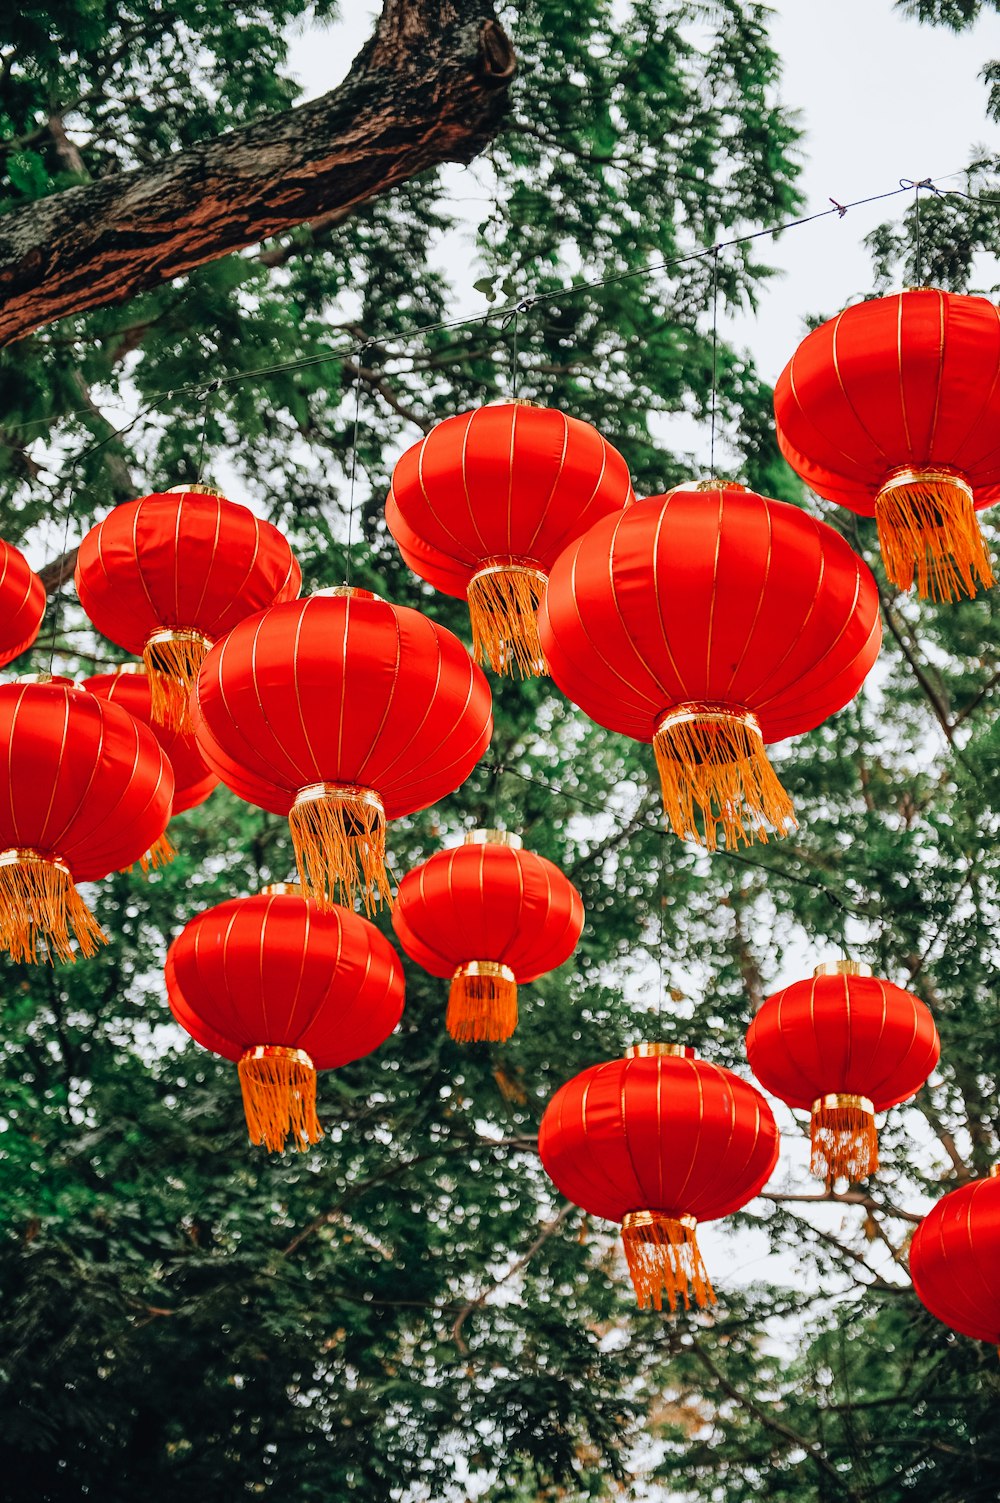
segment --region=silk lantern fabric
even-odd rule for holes
[[[288,815],[301,880],[308,893],[323,905],[340,889],[350,904],[359,890],[368,912],[390,892],[385,867],[385,823],[429,806],[462,784],[486,748],[492,732],[491,695],[485,676],[453,634],[412,609],[389,604],[362,590],[339,590],[284,604],[240,623],[208,655],[198,678],[195,709],[197,742],[208,765],[238,796],[272,812]]]
[[[831,1188],[837,1179],[860,1180],[878,1171],[876,1115],[916,1095],[937,1063],[941,1046],[931,1012],[917,997],[851,962],[839,962],[820,968],[812,979],[796,982],[768,998],[752,1022],[745,1041],[750,1066],[761,1085],[791,1107],[811,1111],[811,1170]]]
[[[461,847],[436,853],[402,878],[392,913],[393,928],[405,952],[432,975],[452,979],[445,1024],[456,1041],[504,1041],[512,1035],[518,1019],[517,988],[562,965],[573,952],[581,934],[584,917],[582,899],[574,886],[552,862],[522,847],[519,837],[496,830],[470,831]]]
[[[905,590],[916,580],[920,595],[947,600],[992,582],[991,562],[974,513],[1000,498],[1000,312],[990,299],[920,288],[854,305],[807,335],[777,381],[774,400],[778,442],[784,457],[816,493],[876,522],[888,578]]]
[[[173,492],[157,493],[117,507],[82,539],[76,570],[76,584],[82,607],[98,631],[127,651],[142,655],[151,681],[153,718],[173,729],[189,730],[189,696],[199,668],[211,644],[243,619],[272,604],[297,597],[301,571],[282,532],[246,508],[202,487],[195,486]]]
[[[21,551],[0,539],[0,667],[5,666],[29,648],[37,638],[43,618],[46,604],[46,591],[40,579],[31,569]]]
[[[779,1133],[767,1102],[753,1086],[727,1070],[696,1058],[693,1050],[659,1044],[634,1045],[625,1058],[596,1065],[576,1076],[555,1093],[544,1112],[538,1142],[542,1165],[561,1193],[593,1216],[621,1223],[624,1247],[640,1308],[685,1305],[716,1302],[697,1242],[696,1223],[723,1217],[746,1205],[771,1177],[779,1152]]]
[[[877,589],[870,570],[835,531],[800,509],[733,485],[688,487],[635,503],[619,516],[604,518],[562,553],[554,566],[539,617],[541,640],[552,677],[560,689],[598,724],[654,746],[667,817],[674,833],[715,848],[722,831],[727,847],[767,838],[768,826],[782,834],[795,823],[791,803],[765,754],[764,745],[809,731],[847,704],[858,692],[879,651],[881,636]]]
[[[997,1280],[997,1270],[1000,1265],[1000,1166],[995,1166],[988,1178],[974,1180],[943,1196],[916,1228],[910,1247],[909,1264],[914,1289],[923,1304],[936,1318],[963,1335],[1000,1346],[1000,1285]]]
[[[495,672],[527,676],[545,673],[538,637],[536,613],[552,563],[566,545],[604,515],[618,513],[633,497],[625,460],[591,425],[555,410],[516,402],[486,407],[446,419],[403,455],[394,469],[385,521],[410,569],[445,593],[468,599],[473,635],[473,655],[488,661]]]
[[[254,896],[229,900],[192,918],[169,948],[165,971],[169,1006],[176,1020],[200,1045],[238,1064],[250,1140],[277,1152],[290,1136],[300,1151],[323,1135],[316,1114],[316,1072],[342,1066],[377,1049],[395,1028],[403,1010],[404,980],[401,962],[389,942],[365,919],[337,906],[323,912],[295,888],[280,884]]]
[[[170,816],[174,782],[170,765],[153,733],[123,708],[59,681],[45,683],[12,683],[0,686],[0,743],[6,747],[6,787],[0,803],[0,946],[17,960],[74,959],[73,937],[82,955],[90,956],[107,939],[74,884],[96,880],[135,862],[161,837]]]

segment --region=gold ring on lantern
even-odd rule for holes
[[[0,867],[8,867],[18,865],[40,864],[55,867],[70,877],[70,869],[64,859],[56,855],[46,856],[31,848],[12,847],[0,851]]]
[[[871,977],[873,973],[871,967],[865,963],[844,958],[819,964],[814,969],[813,974],[814,978],[826,976],[866,977]]]
[[[862,1095],[846,1093],[831,1093],[816,1099],[813,1103],[810,1110],[814,1113],[824,1110],[828,1111],[851,1110],[862,1112],[873,1116],[875,1111],[872,1100]]]
[[[354,804],[373,809],[384,816],[384,808],[381,798],[375,790],[361,785],[342,784],[319,782],[302,787],[296,794],[292,808],[297,809],[309,804],[326,800]]]
[[[628,1046],[625,1051],[625,1058],[677,1057],[688,1058],[695,1058],[695,1051],[692,1047],[679,1044],[660,1041],[639,1041]]]
[[[675,706],[665,712],[658,721],[655,730],[656,737],[679,726],[708,721],[721,725],[742,727],[748,734],[763,743],[762,733],[758,719],[752,711],[737,709],[715,703],[691,701]]]
[[[374,592],[362,587],[344,584],[332,586],[323,587],[312,592],[309,598],[355,598],[373,601],[381,602],[383,598]]]
[[[877,500],[889,497],[894,491],[916,485],[925,485],[931,487],[945,485],[956,489],[964,494],[971,505],[973,501],[973,491],[971,485],[959,472],[946,469],[910,467],[902,467],[894,471],[878,491]]]
[[[479,828],[465,832],[462,844],[466,846],[479,845],[493,845],[504,846],[516,851],[522,848],[523,842],[521,837],[513,832],[496,828]]]
[[[528,576],[539,585],[543,587],[547,584],[548,575],[536,561],[511,555],[493,557],[486,560],[475,570],[470,579],[470,585],[482,579],[500,574],[504,575],[517,574]]]
[[[302,886],[298,883],[281,881],[265,884],[259,891],[259,896],[303,896]]]
[[[180,483],[168,488],[167,494],[193,494],[209,496],[225,500],[223,493],[215,486],[200,482],[194,483]]]
[[[665,1219],[675,1222],[690,1231],[694,1231],[697,1226],[697,1219],[694,1215],[670,1216],[666,1213],[646,1210],[627,1212],[622,1221],[623,1229],[634,1230],[658,1225]]]
[[[195,628],[179,628],[163,627],[155,630],[147,636],[145,648],[154,650],[163,645],[189,643],[204,648],[206,653],[213,645],[212,639]]]
[[[479,977],[498,978],[510,983],[515,982],[516,978],[513,970],[504,963],[489,961],[471,961],[458,966],[453,975],[453,981],[461,978],[472,977]]]
[[[251,1061],[270,1059],[279,1059],[300,1064],[309,1069],[315,1068],[310,1055],[304,1050],[288,1046],[270,1045],[257,1045],[245,1050],[240,1060]]]
[[[882,556],[889,579],[903,590],[911,588],[915,581],[920,597],[949,601],[964,593],[972,598],[976,591],[976,580],[988,587],[993,581],[991,561],[975,512],[973,487],[962,473],[941,467],[903,467],[891,472],[875,496],[874,511]]]
[[[447,1031],[458,1043],[505,1042],[513,1033],[518,1021],[517,984],[514,970],[500,961],[472,960],[458,966],[452,976],[445,1018]]]
[[[992,1165],[989,1171],[989,1178],[995,1178],[1000,1179],[1000,1163]]]

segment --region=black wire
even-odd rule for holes
[[[219,383],[216,379],[205,388],[205,396],[202,417],[202,423],[195,480],[195,484],[201,484],[203,477],[204,463],[209,416],[213,397],[219,388]]]
[[[352,452],[350,476],[348,530],[346,548],[345,584],[350,587],[352,578],[354,518],[355,516],[355,493],[361,393],[361,362],[365,349],[371,347],[366,345],[358,353],[358,360],[356,368],[356,395],[352,445]]]
[[[715,458],[717,391],[718,318],[718,290],[719,246],[714,246],[713,251],[712,316],[712,377],[709,478],[714,479],[716,475]]]

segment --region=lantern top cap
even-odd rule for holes
[[[825,962],[815,967],[813,974],[815,978],[826,976],[853,976],[870,977],[873,973],[871,967],[865,963],[851,960],[846,958],[840,958],[836,960]]]
[[[478,828],[464,832],[463,845],[494,845],[505,846],[514,850],[521,850],[523,843],[522,838],[514,832],[497,828]]]
[[[314,591],[309,598],[355,598],[381,602],[381,597],[374,592],[357,586],[343,584],[339,585],[324,587]]]
[[[303,896],[301,884],[294,882],[273,882],[265,885],[260,889],[259,896]]]
[[[988,1177],[992,1179],[1000,1179],[1000,1163],[996,1163],[990,1168]]]
[[[74,681],[64,676],[47,671],[36,672],[19,675],[7,681],[9,683],[24,685],[54,685],[58,687],[75,689],[79,687]]]
[[[627,1046],[625,1053],[625,1058],[677,1057],[689,1059],[696,1058],[695,1049],[689,1046],[661,1041],[640,1041]]]
[[[186,493],[211,496],[223,498],[223,493],[217,486],[196,482],[183,482],[167,488],[166,494]]]

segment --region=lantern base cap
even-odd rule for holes
[[[976,594],[977,581],[987,588],[994,582],[988,551],[975,513],[972,488],[962,476],[946,469],[902,469],[888,479],[875,498],[875,514],[881,551],[888,578],[901,589],[908,590],[916,583],[920,597],[950,602],[963,594],[972,597]]]
[[[518,1020],[517,985],[514,973],[508,966],[498,962],[472,961],[460,966],[453,975],[446,1014],[446,1027],[452,1038],[459,1042],[504,1042],[513,1034]]]
[[[257,1046],[245,1051],[238,1064],[245,1116],[251,1142],[265,1146],[271,1152],[282,1152],[288,1139],[297,1150],[304,1151],[324,1135],[316,1114],[316,1070],[309,1055],[303,1050],[281,1046]]]
[[[652,1307],[662,1311],[665,1298],[671,1314],[675,1313],[680,1303],[689,1311],[693,1302],[699,1309],[717,1303],[697,1242],[696,1221],[693,1216],[673,1217],[657,1211],[635,1211],[626,1215],[622,1224],[622,1237],[625,1254],[640,1310]]]
[[[825,1095],[812,1104],[810,1131],[811,1148],[810,1172],[824,1181],[829,1191],[839,1179],[852,1183],[865,1179],[878,1170],[878,1144],[873,1102],[868,1098],[855,1094],[839,1093]]]
[[[66,864],[57,857],[45,856],[31,849],[11,848],[0,852],[0,949],[6,950],[15,961],[37,964],[44,960],[72,962],[78,957],[71,940],[76,939],[79,954],[89,959],[108,940],[93,914],[77,890]]]
[[[351,908],[358,892],[369,916],[385,901],[391,901],[391,890],[385,863],[385,812],[380,797],[373,789],[352,785],[319,783],[299,789],[288,818],[299,878],[304,894],[326,911],[334,905],[338,889]]]
[[[511,557],[487,559],[474,574],[466,588],[473,637],[472,655],[488,663],[495,673],[524,678],[545,676],[547,669],[538,633],[537,612],[545,593],[547,575],[534,561]]]
[[[692,702],[672,707],[659,720],[652,740],[667,820],[674,833],[715,851],[721,830],[727,849],[768,839],[768,825],[778,836],[797,826],[792,803],[768,759],[757,717],[747,710],[710,703]]]
[[[211,639],[195,629],[183,628],[162,628],[150,634],[143,648],[143,659],[150,685],[150,711],[153,721],[174,731],[187,733],[191,732],[190,699],[200,668],[212,646]]]

